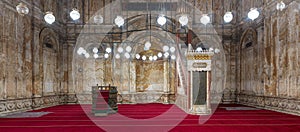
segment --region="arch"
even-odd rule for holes
[[[48,28],[43,28],[40,33],[39,36],[39,42],[41,43],[39,43],[41,47],[45,46],[43,45],[45,41],[47,41],[51,43],[52,45],[53,43],[53,48],[54,50],[58,50],[59,48],[59,41],[58,36],[52,29]]]
[[[252,81],[254,81],[255,71],[252,69],[255,69],[255,65],[251,64],[248,64],[254,62],[255,58],[256,58],[255,54],[256,50],[255,46],[257,45],[257,33],[255,29],[253,28],[249,28],[245,30],[242,35],[239,47],[240,65],[240,73],[239,71],[240,76],[239,80],[240,84],[240,86],[238,90],[240,93],[246,91],[249,93],[252,92],[254,92],[252,86],[253,88],[251,80]],[[247,80],[249,81],[244,81]]]
[[[39,36],[39,49],[40,63],[39,67],[40,71],[40,81],[42,82],[41,87],[38,91],[39,91],[39,93],[43,95],[45,92],[47,95],[47,88],[49,92],[49,94],[54,94],[54,92],[58,91],[58,73],[59,67],[58,69],[59,61],[59,51],[58,53],[59,47],[59,41],[58,34],[53,31],[52,29],[48,28],[44,27],[46,28],[41,29]]]
[[[109,32],[109,34],[105,36],[102,40],[102,43],[108,43],[103,41],[111,40],[110,39],[111,34],[115,33],[116,34],[120,34],[121,39],[123,40],[125,39],[133,33],[136,32],[149,30],[154,31],[162,31],[170,33],[176,35],[181,41],[185,42],[186,46],[188,44],[187,41],[189,40],[182,39],[179,34],[186,34],[184,37],[191,35],[191,39],[189,43],[191,43],[194,48],[196,47],[197,43],[198,43],[202,42],[200,40],[194,32],[194,31],[185,26],[183,28],[181,25],[177,20],[169,17],[165,16],[167,20],[166,24],[162,26],[159,26],[156,22],[156,21],[151,20],[157,18],[157,14],[153,14],[149,15],[147,14],[143,14],[139,15],[133,16],[126,19],[124,24],[125,25],[119,28],[115,24]],[[127,37],[123,39],[122,34],[126,32],[127,33],[126,35]],[[113,44],[109,45],[112,46],[112,45]]]
[[[253,28],[249,28],[244,32],[243,32],[240,43],[241,48],[240,46],[240,50],[241,49],[247,46],[245,45],[248,44],[244,42],[249,42],[249,37],[254,37],[252,38],[253,42],[251,43],[257,44],[257,33],[255,29]]]

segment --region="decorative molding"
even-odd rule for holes
[[[225,89],[224,89],[222,97],[222,100],[221,100],[223,104],[235,104],[236,102],[236,91],[232,89],[227,88]]]
[[[30,99],[21,99],[23,100],[17,99],[19,100],[14,100],[0,101],[0,116],[3,115],[14,112],[17,112],[31,110],[32,108],[32,100]]]
[[[164,93],[131,93],[129,94],[122,94],[118,96],[118,103],[127,104],[145,103],[157,103],[170,104],[174,104],[175,100],[175,96],[174,94]]]
[[[300,115],[300,101],[299,99],[287,98],[278,97],[264,96],[252,95],[242,94],[238,94],[238,103],[241,104],[252,106],[265,109],[272,110],[285,113],[296,115]]]
[[[76,94],[68,94],[67,97],[67,103],[72,104],[77,103],[78,99],[77,100]]]
[[[55,106],[60,104],[64,104],[66,103],[60,100],[64,100],[66,98],[65,94],[64,96],[51,95],[53,96],[36,97],[32,98],[20,99],[4,100],[0,101],[0,116],[2,115],[6,115],[12,113],[25,111],[39,109],[47,107]]]
[[[92,104],[92,94],[76,94],[77,100],[78,98],[78,103],[81,104]],[[74,100],[73,96],[72,99]]]

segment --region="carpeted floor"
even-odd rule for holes
[[[257,132],[261,131],[262,132],[293,132],[300,131],[300,117],[261,109],[254,109],[250,107],[239,105],[220,105],[217,109],[214,114],[209,117],[207,116],[188,115],[184,112],[174,105],[154,104],[139,104],[135,105],[119,105],[119,112],[105,117],[95,117],[90,113],[91,109],[91,105],[65,105],[52,107],[30,112],[46,112],[47,114],[37,117],[12,117],[0,118],[0,132],[28,132],[26,131],[35,132],[35,131],[42,132],[55,132],[59,131],[64,132],[81,132],[116,131],[120,132],[147,131],[153,132],[168,131],[178,132],[197,131],[210,131],[215,132],[219,131],[221,132],[226,131]]]

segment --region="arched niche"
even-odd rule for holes
[[[59,39],[57,34],[51,29],[47,28],[43,28],[40,33],[39,37],[40,49],[40,68],[39,66],[40,72],[40,80],[42,85],[42,89],[40,89],[42,93],[42,95],[54,95],[58,92],[59,88],[59,82],[58,78],[59,74],[59,52],[58,54],[59,48]]]
[[[258,54],[257,47],[257,33],[254,28],[250,28],[246,30],[245,31],[242,35],[240,45],[240,92],[243,93],[256,93],[254,82],[255,82],[255,78],[257,78],[257,73],[258,62],[254,61],[258,59],[257,52]]]

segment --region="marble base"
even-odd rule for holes
[[[124,104],[130,104],[147,103],[157,103],[170,104],[174,104],[175,100],[175,96],[174,94],[166,93],[153,92],[149,93],[141,92],[137,92],[139,93],[135,93],[121,94],[118,96],[118,102]]]
[[[300,115],[300,100],[298,99],[288,98],[276,97],[264,96],[250,95],[242,94],[238,94],[238,103],[241,104],[245,105],[252,106],[264,109],[272,110],[285,113],[296,115]]]
[[[22,112],[26,111],[39,109],[49,107],[58,105],[63,103],[61,100],[62,96],[53,95],[51,96],[39,97],[29,98],[19,99],[5,100],[1,100],[0,103],[0,116],[18,112]]]
[[[211,109],[209,108],[205,105],[193,105],[191,109],[188,113],[190,114],[201,115],[210,115],[211,113]]]

